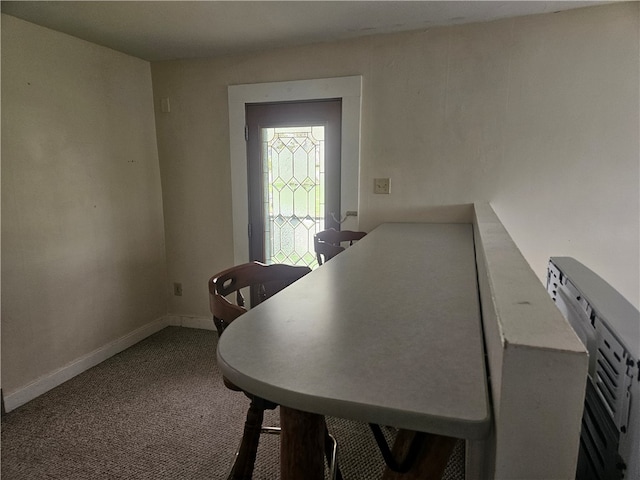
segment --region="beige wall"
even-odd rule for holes
[[[572,255],[605,278],[637,307],[639,300],[639,152],[638,3],[634,2],[478,24],[435,29],[424,32],[377,36],[364,39],[207,60],[152,63],[158,141],[163,187],[169,280],[183,282],[184,297],[169,297],[171,313],[208,316],[206,280],[213,273],[233,263],[227,91],[227,85],[358,75],[363,75],[360,225],[365,231],[384,221],[421,219],[430,206],[489,201],[541,281],[545,278],[549,256]],[[374,195],[370,186],[376,177],[391,177],[392,195]],[[171,113],[159,113],[160,97],[170,98]]]
[[[363,76],[360,225],[367,230],[384,221],[422,219],[432,206],[489,201],[542,281],[548,256],[569,254],[599,273],[637,306],[639,289],[638,2],[530,17],[221,58],[151,64],[131,57],[2,15],[2,385],[5,395],[167,314],[208,317],[206,278],[233,262],[227,85],[355,75]],[[373,178],[391,176],[392,195],[376,197],[369,188]],[[183,282],[184,297],[169,296],[169,284]],[[160,97],[170,98],[171,113],[159,113]]]
[[[2,386],[5,395],[84,356],[166,314],[167,289],[160,177],[156,144],[150,68],[149,63],[2,14]]]

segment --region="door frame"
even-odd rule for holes
[[[247,152],[245,138],[245,103],[264,103],[336,98],[342,98],[341,193],[341,213],[344,217],[346,211],[358,211],[359,196],[360,140],[362,76],[343,77],[309,80],[253,84],[233,85],[228,87],[232,200],[234,259],[235,264],[247,262],[249,258],[248,221]],[[358,217],[348,217],[342,228],[358,230]]]

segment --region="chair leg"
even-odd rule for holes
[[[324,444],[325,456],[329,469],[335,469],[335,476],[329,480],[343,480],[341,472],[339,468],[338,460],[337,451],[336,451],[334,455],[334,445],[335,441],[330,435],[325,421],[324,436]],[[337,443],[335,446],[336,450],[337,450]]]
[[[228,480],[252,480],[252,478],[262,427],[264,417],[265,403],[263,399],[254,396],[251,401],[247,414],[242,440],[230,475]],[[343,480],[341,472],[339,468],[337,457],[337,452],[334,453],[334,440],[330,435],[323,418],[324,428],[324,443],[325,455],[329,468],[335,467],[335,480]],[[275,431],[280,429],[271,429]],[[270,431],[267,433],[276,433]]]
[[[264,414],[264,406],[260,399],[252,399],[248,410],[241,443],[230,478],[234,480],[251,480],[253,472]]]

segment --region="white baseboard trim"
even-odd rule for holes
[[[166,318],[169,326],[179,326],[189,328],[193,328],[209,330],[215,330],[215,326],[211,317],[188,316],[180,315],[168,315],[164,318]]]
[[[132,332],[101,347],[54,371],[39,378],[23,387],[6,394],[4,398],[5,408],[8,412],[43,394],[70,379],[146,338],[171,324],[169,316],[164,316],[137,329]]]

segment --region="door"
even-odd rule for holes
[[[341,99],[295,102],[267,104],[250,104],[246,106],[249,207],[249,259],[268,263],[285,263],[295,265],[317,266],[313,245],[314,234],[327,228],[339,228],[340,200]]]

